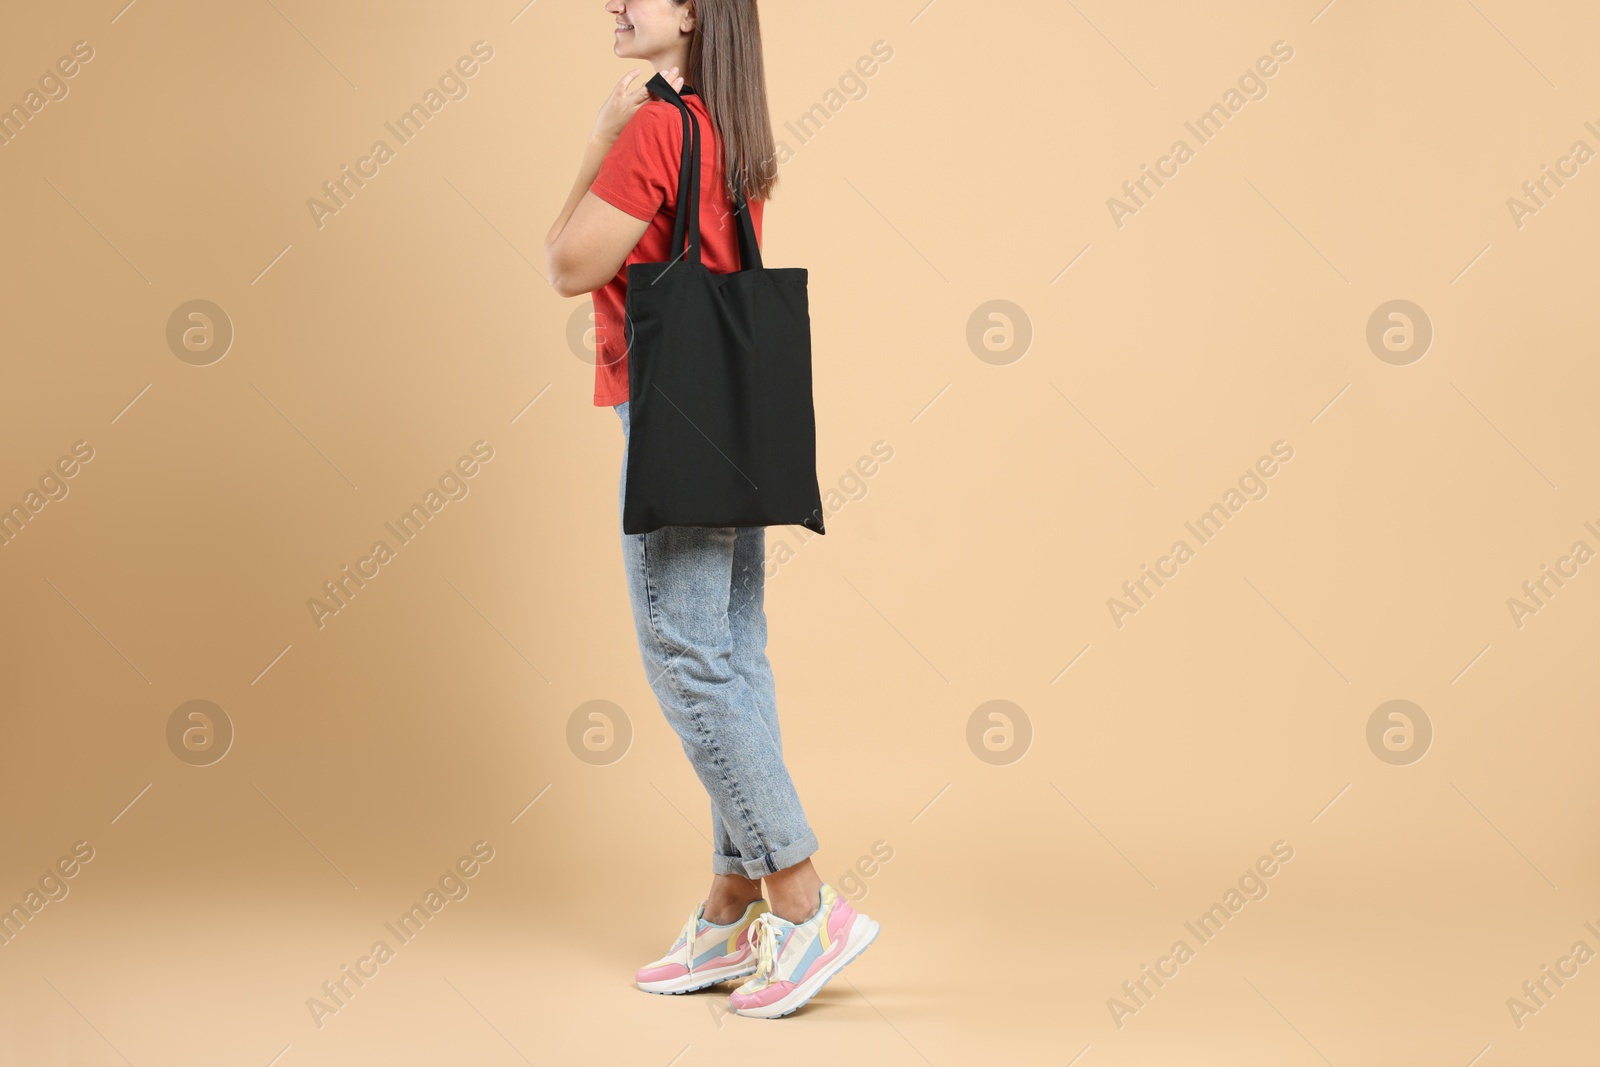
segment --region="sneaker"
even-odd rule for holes
[[[731,924],[715,924],[704,919],[705,900],[698,905],[674,943],[663,957],[636,970],[636,983],[642,991],[663,994],[676,994],[694,991],[722,982],[751,975],[756,971],[754,950],[750,942],[751,928],[759,916],[769,912],[765,899],[758,899],[748,905],[742,917]]]
[[[751,935],[757,964],[756,974],[730,994],[730,1006],[736,1014],[760,1018],[776,1018],[791,1013],[812,998],[828,980],[857,957],[879,934],[879,923],[857,911],[826,882],[820,889],[820,907],[814,916],[802,923],[787,922],[768,910],[755,921]]]

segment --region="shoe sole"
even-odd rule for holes
[[[646,992],[658,994],[682,994],[696,991],[739,978],[747,977],[755,973],[755,965],[747,963],[733,967],[707,971],[692,972],[678,978],[646,983],[635,981],[638,988]]]
[[[862,916],[863,922],[859,922],[853,927],[844,952],[825,968],[809,978],[784,998],[767,1005],[748,1009],[732,1009],[735,1014],[753,1018],[774,1019],[788,1015],[804,1005],[836,974],[855,960],[878,936],[881,927],[877,921]]]

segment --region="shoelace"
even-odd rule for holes
[[[701,915],[700,907],[698,905],[687,921],[680,936],[682,940],[683,962],[686,971],[692,971],[696,943]]]
[[[775,954],[782,935],[775,916],[769,911],[759,915],[751,925],[750,934],[750,941],[755,952],[757,967],[754,978],[759,979],[770,977],[775,963]]]

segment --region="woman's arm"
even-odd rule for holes
[[[640,72],[635,68],[619,82],[604,105],[588,142],[572,189],[545,242],[548,279],[559,295],[570,297],[594,291],[612,279],[649,227],[649,220],[640,220],[588,192],[604,159],[622,129],[650,95],[645,87],[635,91],[628,88]],[[683,81],[675,67],[663,74],[677,90]]]
[[[548,233],[545,244],[547,261],[551,250],[557,243],[583,197],[598,175],[601,164],[615,140],[613,136],[603,141],[598,131],[586,143],[578,174],[565,205]]]
[[[586,148],[579,174],[562,213],[547,238],[545,248],[549,282],[562,297],[578,296],[599,289],[612,279],[648,229],[650,222],[626,213],[588,191],[609,148],[592,139]]]

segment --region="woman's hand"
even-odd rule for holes
[[[647,87],[630,88],[639,74],[639,68],[634,68],[619,81],[600,111],[594,130],[594,138],[608,148],[615,142],[621,131],[651,95]],[[684,80],[680,75],[678,66],[661,72],[663,76],[675,90],[681,90]]]

